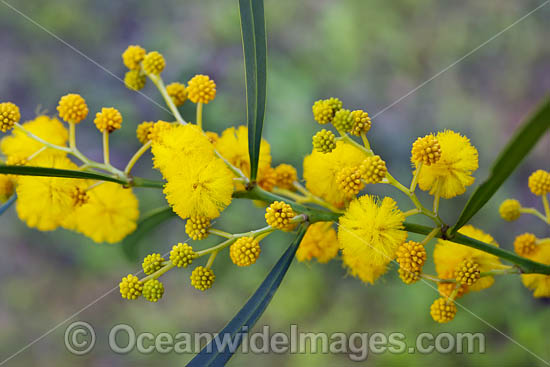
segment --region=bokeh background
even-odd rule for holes
[[[21,106],[23,119],[32,119],[38,110],[54,113],[58,98],[69,91],[85,95],[92,113],[104,106],[119,107],[124,117],[123,129],[112,136],[113,163],[121,167],[138,147],[134,128],[142,121],[168,118],[166,112],[135,92],[129,91],[111,73],[121,78],[125,74],[120,55],[129,43],[162,52],[167,60],[164,80],[185,82],[196,73],[209,74],[219,85],[216,100],[205,108],[206,127],[217,132],[245,121],[243,61],[237,1],[162,1],[8,0],[0,2],[0,100],[11,100]],[[271,144],[274,163],[290,162],[301,170],[301,160],[311,149],[310,137],[318,128],[310,113],[315,99],[337,96],[351,109],[362,108],[374,115],[542,3],[542,0],[461,0],[348,0],[265,1],[269,51],[268,96],[265,136]],[[454,322],[441,326],[430,320],[429,307],[437,293],[423,283],[405,287],[393,272],[371,287],[347,276],[338,259],[326,265],[295,263],[258,325],[271,325],[272,332],[289,330],[289,324],[298,324],[300,330],[316,332],[404,332],[412,344],[419,332],[483,332],[487,339],[486,354],[370,355],[364,365],[381,366],[441,364],[448,366],[535,366],[543,363],[480,320],[485,320],[547,361],[550,357],[550,309],[548,301],[534,299],[516,277],[498,278],[494,286],[480,294],[469,294],[460,301],[479,317],[460,310]],[[374,119],[370,135],[372,145],[402,181],[410,180],[409,149],[416,136],[448,128],[468,135],[480,153],[479,181],[487,175],[492,161],[526,115],[547,95],[550,87],[549,4]],[[118,285],[121,277],[140,268],[140,260],[126,258],[119,245],[102,245],[63,230],[43,234],[20,223],[13,209],[0,217],[0,361],[6,358]],[[74,318],[92,323],[99,339],[94,350],[83,358],[68,354],[62,341],[66,323],[6,363],[10,366],[117,366],[182,365],[191,355],[138,354],[118,355],[108,350],[107,333],[113,325],[124,322],[141,332],[217,331],[236,312],[262,280],[292,237],[278,234],[266,241],[260,261],[250,268],[237,269],[222,255],[215,261],[216,285],[204,294],[188,285],[189,270],[172,271],[163,278],[167,292],[159,304],[123,301],[115,289]],[[527,190],[527,177],[534,169],[547,168],[550,147],[548,135],[472,222],[494,235],[502,247],[510,249],[514,236],[527,230],[548,237],[548,227],[529,216],[510,225],[497,216],[499,202],[511,195],[529,207],[541,205]],[[236,355],[229,365],[302,366],[346,366],[353,363],[344,355]],[[261,209],[237,200],[215,225],[234,232],[262,226]],[[173,243],[186,239],[183,221],[174,218],[140,243],[139,254],[168,251]],[[79,125],[78,143],[91,157],[101,157],[100,136],[90,122]],[[142,213],[165,203],[160,191],[137,188]],[[442,214],[447,223],[455,220],[468,195],[442,203]],[[136,174],[154,179],[149,156],[137,166]],[[163,102],[151,83],[142,91],[157,102]],[[407,208],[401,194],[376,187],[371,192],[394,195]],[[183,115],[192,120],[195,108],[189,103],[182,108]],[[25,17],[5,5],[15,6]],[[76,47],[85,57],[63,43]]]

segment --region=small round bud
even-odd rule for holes
[[[365,159],[360,166],[360,169],[363,180],[368,184],[375,184],[381,182],[385,177],[387,173],[387,169],[385,161],[382,160],[380,156],[376,155]]]
[[[136,45],[130,45],[122,54],[123,63],[127,68],[131,70],[135,70],[140,68],[140,64],[144,58],[146,53],[145,49],[140,46]]]
[[[173,125],[170,123],[165,121],[159,120],[153,124],[153,126],[150,130],[148,136],[148,140],[152,140],[154,142],[158,142],[159,140],[160,134],[165,131],[170,129]]]
[[[240,237],[235,243],[230,246],[230,257],[233,263],[241,267],[248,266],[254,264],[260,255],[261,249],[259,245],[259,242],[252,237]]]
[[[100,112],[96,113],[96,116],[94,120],[97,129],[101,132],[107,131],[109,133],[121,128],[122,120],[122,116],[118,110],[114,108],[110,107],[104,107]]]
[[[184,103],[187,99],[188,95],[187,94],[187,90],[184,84],[178,82],[174,82],[166,86],[166,90],[168,94],[169,95],[176,106],[180,106],[184,104]]]
[[[550,173],[543,170],[538,170],[531,174],[528,180],[528,186],[532,193],[538,196],[542,196],[550,192]]]
[[[214,81],[210,79],[210,77],[206,75],[198,74],[188,81],[188,85],[187,89],[188,97],[193,103],[201,103],[206,104],[215,99],[216,93],[216,85]]]
[[[79,187],[76,187],[73,191],[72,195],[73,199],[73,203],[74,207],[79,207],[85,204],[89,201],[89,196],[85,190]]]
[[[315,134],[312,139],[313,146],[316,151],[323,153],[329,153],[333,151],[336,147],[335,135],[330,131],[323,129]]]
[[[202,240],[208,237],[208,230],[211,224],[210,219],[205,217],[190,217],[186,223],[185,230],[188,236],[194,240]]]
[[[350,132],[353,135],[359,136],[364,133],[366,133],[370,130],[371,126],[371,120],[367,112],[360,110],[354,110],[351,114],[353,121],[353,125]]]
[[[280,201],[274,201],[266,210],[265,217],[267,224],[274,228],[279,229],[285,231],[289,231],[293,229],[295,225],[290,221],[296,214],[290,205],[284,202]]]
[[[338,131],[347,133],[351,131],[354,123],[354,120],[350,110],[346,109],[341,109],[335,113],[332,123],[333,125]]]
[[[528,256],[533,254],[537,248],[537,239],[535,235],[531,233],[525,233],[516,237],[514,243],[514,248],[515,252],[521,256]]]
[[[193,260],[197,257],[197,254],[193,251],[192,247],[185,243],[179,243],[173,247],[171,251],[169,259],[175,266],[180,267],[186,267],[191,264]]]
[[[260,168],[258,172],[258,185],[263,189],[267,191],[272,191],[276,183],[276,174],[275,169],[269,166],[260,167]]]
[[[78,94],[68,94],[61,97],[58,103],[57,110],[59,115],[64,121],[74,123],[79,123],[87,117],[89,111],[86,103],[83,97]]]
[[[127,277],[123,277],[121,283],[120,281],[119,287],[122,298],[133,300],[138,298],[142,294],[143,284],[139,280],[137,276],[130,274],[129,273]]]
[[[0,103],[0,131],[5,132],[13,128],[14,125],[19,122],[20,118],[21,118],[20,113],[19,107],[13,103],[9,102]]]
[[[11,176],[11,175],[0,174],[0,203],[3,203],[7,201],[15,192],[15,183]]]
[[[404,243],[397,249],[396,254],[396,260],[399,264],[400,268],[414,272],[420,272],[427,258],[427,254],[424,246],[420,243],[412,241],[407,241],[409,242]]]
[[[276,180],[276,186],[285,189],[294,190],[293,184],[297,179],[297,173],[296,169],[292,166],[288,164],[280,164],[275,168]]]
[[[146,256],[142,264],[142,268],[145,274],[150,275],[154,273],[162,268],[162,263],[166,260],[158,253],[154,253]]]
[[[198,266],[198,267],[194,269],[190,277],[192,286],[199,290],[204,291],[212,287],[215,277],[214,273],[211,268],[206,268],[202,266]]]
[[[165,66],[165,60],[162,54],[156,51],[148,52],[143,59],[142,63],[142,67],[144,71],[148,74],[158,75],[164,70]]]
[[[149,136],[153,128],[154,122],[149,122],[145,121],[138,125],[138,126],[136,130],[136,135],[138,140],[143,144],[150,140]]]
[[[164,286],[159,280],[155,279],[151,279],[146,282],[143,286],[143,295],[148,301],[153,302],[158,302],[162,297],[164,293]]]
[[[339,189],[348,197],[352,197],[356,195],[364,188],[364,184],[361,178],[361,173],[358,167],[343,167],[339,172],[336,177]]]
[[[441,148],[439,142],[433,134],[428,135],[417,139],[413,144],[411,152],[411,162],[418,164],[422,163],[428,166],[434,164],[440,159],[441,155]]]
[[[144,88],[146,84],[146,77],[139,69],[137,70],[131,70],[125,73],[124,81],[125,85],[128,89],[138,91]]]
[[[335,97],[330,97],[332,98],[325,99],[324,101],[329,104],[333,111],[335,113],[342,109],[343,105],[342,101],[339,99]]]
[[[322,124],[326,124],[331,122],[334,116],[335,111],[334,110],[330,103],[325,100],[318,100],[313,104],[312,109],[313,114],[314,118],[318,123]]]
[[[404,283],[408,285],[412,284],[416,282],[420,279],[420,271],[415,271],[406,269],[399,267],[398,272],[400,278]]]
[[[521,215],[521,205],[518,200],[512,199],[508,199],[503,201],[499,208],[500,215],[504,220],[509,221],[514,221],[518,219]]]
[[[480,277],[480,266],[475,262],[469,259],[465,259],[459,264],[455,270],[454,275],[455,278],[460,284],[470,286],[477,282]]]
[[[455,316],[457,312],[456,305],[451,301],[445,298],[441,297],[441,298],[436,299],[433,303],[430,308],[430,313],[434,321],[441,323],[446,323],[452,320]]]

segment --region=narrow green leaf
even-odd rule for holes
[[[451,228],[449,233],[451,236],[455,233],[463,226],[485,205],[504,182],[517,167],[538,141],[550,127],[550,101],[546,101],[537,110],[520,128],[500,154],[496,160],[489,176],[474,192],[469,199],[460,216],[456,224]]]
[[[187,366],[193,367],[222,366],[229,360],[236,351],[242,342],[244,335],[249,332],[267,307],[285,275],[294,257],[296,251],[308,227],[302,224],[297,236],[275,265],[262,283],[253,295],[235,316],[213,340],[201,350],[201,352],[190,361]]]
[[[164,222],[169,219],[175,217],[175,212],[168,206],[152,210],[142,216],[138,223],[137,229],[123,240],[122,245],[122,249],[127,258],[131,260],[137,260],[139,257],[139,251],[138,247],[139,241],[151,232],[151,231]]]
[[[251,170],[250,177],[252,181],[256,180],[263,123],[265,113],[266,99],[267,45],[265,28],[264,9],[263,0],[239,0],[239,6],[241,22],[241,28],[245,70],[247,117],[249,149],[249,154],[251,166]]]
[[[17,195],[15,194],[13,194],[6,202],[1,205],[0,206],[0,215],[1,215],[9,209],[17,199]]]
[[[16,166],[0,165],[0,174],[8,174],[23,175],[36,176],[57,177],[83,179],[90,179],[115,182],[122,184],[126,184],[126,181],[104,174],[87,172],[72,170],[27,166]]]

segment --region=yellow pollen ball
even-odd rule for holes
[[[207,104],[215,98],[216,94],[216,85],[214,81],[210,79],[210,77],[206,75],[198,74],[188,81],[187,85],[188,85],[187,89],[188,97],[193,103],[202,103]]]
[[[155,279],[150,279],[143,285],[143,289],[142,293],[144,298],[151,302],[158,302],[162,297],[164,293],[164,286],[159,280]]]
[[[377,155],[366,158],[359,167],[361,172],[362,177],[367,184],[375,184],[381,182],[385,177],[387,173],[387,169],[385,161],[382,160],[380,156]]]
[[[296,169],[292,166],[288,164],[280,164],[275,168],[276,180],[276,186],[284,189],[295,190],[293,185],[297,178],[297,173]]]
[[[79,187],[75,187],[75,188],[72,195],[73,196],[74,204],[75,207],[79,207],[85,204],[89,201],[90,197],[85,190]]]
[[[324,100],[318,100],[313,104],[312,109],[313,114],[315,121],[321,124],[326,124],[331,122],[334,116],[335,112],[332,106],[328,101]]]
[[[352,197],[356,195],[364,188],[364,184],[361,179],[361,172],[358,167],[343,167],[339,172],[336,179],[338,183],[339,189],[344,193],[346,197]]]
[[[211,224],[210,218],[195,216],[193,216],[188,219],[186,223],[185,230],[188,236],[194,240],[202,240],[208,237],[208,230]]]
[[[436,137],[432,134],[426,136],[421,138],[419,137],[413,144],[411,152],[411,161],[418,164],[422,163],[428,166],[435,163],[440,159],[441,155],[441,148],[439,143]]]
[[[230,257],[233,263],[238,266],[242,267],[251,265],[255,263],[259,256],[261,251],[259,244],[259,242],[252,237],[240,237],[235,243],[230,246]]]
[[[441,323],[446,323],[452,320],[455,316],[457,312],[456,306],[453,302],[442,297],[435,300],[430,308],[430,313],[434,321]]]
[[[16,124],[14,123],[18,123],[21,117],[20,115],[20,111],[18,106],[10,102],[4,102],[0,104],[0,131],[6,132],[12,128]]]
[[[174,82],[166,86],[166,90],[168,94],[169,95],[176,106],[180,106],[184,104],[188,97],[188,93],[186,88],[184,84],[178,82]]]
[[[131,70],[135,70],[140,68],[140,64],[144,58],[146,53],[145,49],[138,45],[129,45],[122,55],[123,62],[126,67]]]
[[[58,103],[57,110],[60,117],[66,122],[79,123],[87,117],[89,110],[84,98],[77,94],[68,94],[61,97]]]
[[[420,243],[412,241],[408,241],[400,246],[399,247],[396,252],[396,260],[399,264],[400,268],[414,272],[420,272],[427,258],[427,254],[424,246]]]
[[[143,59],[142,64],[142,68],[147,74],[158,75],[164,70],[165,66],[165,60],[162,54],[156,51],[148,52]]]
[[[420,271],[416,271],[403,268],[399,267],[398,272],[400,278],[404,283],[408,285],[412,284],[416,282],[420,279]]]
[[[110,107],[108,108],[104,107],[101,111],[97,113],[94,122],[98,130],[102,132],[106,131],[110,133],[120,128],[122,123],[122,116],[118,110],[114,108]]]
[[[532,193],[538,196],[542,196],[547,194],[550,190],[550,173],[543,170],[538,170],[531,174],[528,180],[528,186]]]
[[[198,266],[198,267],[194,269],[190,277],[192,286],[199,290],[204,291],[212,287],[215,277],[214,273],[211,268],[206,268],[202,266]]]
[[[335,113],[334,117],[332,121],[333,126],[339,131],[345,133],[350,132],[353,126],[354,120],[350,110],[346,109],[341,109]]]
[[[323,129],[315,134],[312,139],[313,146],[315,150],[321,153],[329,153],[333,151],[336,147],[336,142],[334,133],[330,131]]]
[[[138,126],[136,130],[136,135],[138,140],[143,144],[150,140],[149,136],[153,128],[154,122],[149,122],[145,121],[138,125]]]
[[[123,278],[119,285],[120,292],[122,297],[123,298],[131,300],[137,299],[142,293],[143,288],[143,284],[139,280],[137,276],[128,273],[128,276]]]
[[[459,264],[455,270],[454,275],[455,279],[461,284],[471,286],[479,280],[480,276],[480,266],[475,262],[469,259],[465,259]]]
[[[520,235],[515,238],[514,244],[514,248],[515,252],[521,256],[528,256],[533,254],[537,248],[537,242],[536,244],[537,239],[535,235],[531,233],[525,233]]]
[[[152,274],[161,269],[162,265],[162,262],[166,260],[158,253],[154,253],[146,256],[143,261],[142,266],[144,273],[148,275]]]
[[[130,70],[125,74],[124,81],[125,85],[128,89],[137,91],[142,89],[145,87],[146,83],[146,75],[142,74],[140,70]]]
[[[360,110],[356,110],[351,112],[351,116],[353,120],[353,124],[350,133],[353,135],[359,136],[362,134],[366,133],[370,130],[371,126],[371,120],[367,112]]]
[[[169,259],[175,266],[180,267],[186,267],[191,264],[193,260],[197,257],[197,254],[193,251],[192,247],[185,243],[179,243],[173,247],[171,251]]]
[[[499,213],[502,218],[507,221],[514,221],[518,219],[521,215],[521,205],[518,200],[512,199],[508,199],[503,201],[499,208]]]
[[[290,231],[295,227],[291,220],[296,214],[290,205],[284,202],[280,201],[274,201],[266,210],[265,217],[267,224],[274,228],[279,229],[285,231]]]

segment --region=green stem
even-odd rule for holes
[[[544,214],[543,214],[535,208],[521,208],[520,211],[520,213],[525,214],[529,214],[534,215],[539,218],[545,222],[547,221],[547,219]]]
[[[546,222],[550,224],[550,206],[548,201],[547,194],[545,194],[542,196],[542,200],[545,211],[546,217]]]
[[[203,103],[199,102],[197,103],[196,118],[197,122],[197,126],[202,130],[202,117],[203,107]]]
[[[69,145],[71,150],[74,150],[76,147],[76,124],[73,122],[69,122],[70,131],[69,134]]]
[[[107,166],[111,166],[110,163],[109,144],[109,132],[106,130],[104,130],[103,133],[103,148],[104,164]]]
[[[157,75],[148,74],[149,77],[153,82],[161,94],[166,104],[169,108],[173,115],[180,124],[185,125],[186,122],[181,115],[179,111],[175,105],[172,99],[168,94],[165,86],[161,77]]]
[[[148,142],[141,146],[139,150],[134,154],[128,163],[124,171],[125,175],[129,175],[133,167],[137,162],[142,155],[150,148],[152,144],[151,140],[148,141]]]
[[[147,276],[140,280],[140,282],[144,283],[149,280],[153,279],[157,279],[165,273],[175,267],[175,265],[171,262],[170,262],[155,272]]]
[[[413,193],[415,192],[418,181],[419,175],[421,170],[423,166],[423,164],[421,161],[416,169],[412,180],[411,183],[409,191]]]
[[[228,239],[233,238],[233,235],[227,232],[219,230],[214,228],[210,228],[209,230],[208,228],[208,233],[213,234],[217,236],[223,237]]]

